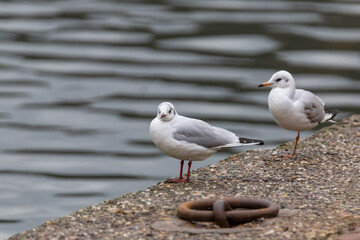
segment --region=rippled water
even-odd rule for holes
[[[290,70],[296,79],[298,87],[316,92],[327,104],[327,108],[341,108],[340,118],[360,110],[360,1],[194,1],[190,0],[138,1],[63,0],[53,1],[20,0],[0,2],[0,192],[0,238],[31,228],[49,219],[65,215],[78,209],[125,193],[143,189],[159,181],[178,174],[179,162],[161,154],[150,141],[148,127],[160,102],[167,100],[174,103],[179,113],[208,121],[215,125],[229,129],[242,136],[265,139],[267,149],[294,139],[296,133],[284,130],[276,126],[267,108],[268,89],[257,89],[258,84],[267,80],[278,69]],[[194,163],[195,168],[217,162],[232,153],[249,149],[242,148],[218,153],[206,161]],[[313,131],[306,131],[301,136],[309,136]]]

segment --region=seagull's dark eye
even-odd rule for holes
[[[168,113],[171,113],[172,111],[172,109],[170,109]]]
[[[278,82],[281,81],[281,78],[279,78],[274,81]]]

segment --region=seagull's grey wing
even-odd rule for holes
[[[235,134],[227,130],[211,126],[211,125],[203,121],[195,119],[183,117],[181,121],[179,121],[174,125],[174,129],[173,136],[176,140],[181,141],[185,141],[189,143],[193,143],[207,148],[211,148],[225,145],[227,144],[236,142],[237,138]]]
[[[324,119],[325,113],[324,107],[324,103],[319,97],[308,91],[303,90],[299,89],[300,90],[296,90],[295,97],[295,99],[303,104],[303,110],[307,117],[311,123],[320,123]]]

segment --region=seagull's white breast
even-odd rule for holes
[[[289,130],[299,131],[308,130],[318,125],[317,123],[311,123],[307,117],[304,111],[304,107],[302,101],[294,101],[285,89],[275,88],[270,91],[268,98],[268,103],[269,109],[273,116],[277,124],[282,127]]]

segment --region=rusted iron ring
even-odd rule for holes
[[[221,227],[228,227],[232,225],[249,222],[262,217],[268,218],[277,216],[279,211],[279,207],[270,201],[248,198],[228,198],[224,199],[211,199],[191,201],[180,204],[177,210],[178,217],[185,220],[205,222],[214,222]],[[243,208],[240,210],[235,210],[238,208]]]

